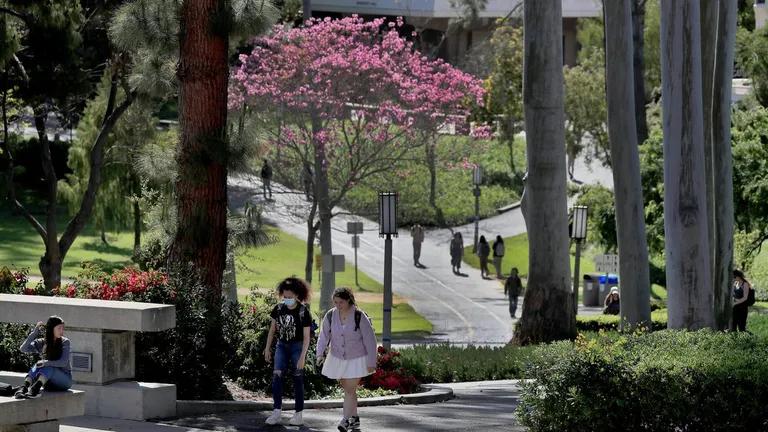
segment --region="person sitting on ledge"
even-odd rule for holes
[[[15,397],[19,399],[40,397],[43,388],[49,390],[66,391],[72,387],[72,379],[70,359],[71,346],[69,338],[63,337],[65,324],[59,316],[51,316],[45,325],[45,337],[37,339],[40,329],[44,326],[43,322],[38,322],[34,329],[20,348],[21,352],[37,354],[42,357],[29,372],[22,387],[16,392]]]
[[[620,301],[619,290],[617,287],[613,287],[608,295],[605,299],[604,304],[604,314],[609,315],[620,315]]]

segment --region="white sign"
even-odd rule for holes
[[[597,273],[611,273],[618,274],[619,270],[619,256],[611,254],[605,254],[601,255],[597,255],[595,258],[595,265]]]

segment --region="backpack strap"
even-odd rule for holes
[[[360,327],[360,324],[363,312],[357,308],[355,311],[355,331],[358,331]]]
[[[328,329],[329,337],[332,329],[332,320],[333,310],[335,309],[330,309],[326,314],[326,320],[328,325]]]

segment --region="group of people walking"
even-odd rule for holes
[[[502,263],[505,252],[504,242],[502,236],[498,236],[491,246],[484,236],[480,236],[475,252],[478,256],[480,262],[481,276],[484,278],[491,278],[491,273],[488,266],[490,260],[494,266],[495,272],[497,278],[502,278]],[[459,274],[464,253],[464,244],[461,232],[455,232],[453,238],[450,243],[450,251],[452,267],[454,274]]]

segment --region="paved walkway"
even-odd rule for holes
[[[482,278],[479,271],[464,265],[460,277],[452,273],[450,262],[449,250],[450,232],[429,232],[422,248],[421,262],[425,268],[417,268],[413,265],[411,240],[408,232],[393,240],[393,293],[405,297],[413,308],[433,324],[433,336],[426,342],[439,342],[487,344],[504,344],[511,339],[513,322],[508,313],[508,301],[498,280],[487,280]],[[273,199],[267,202],[263,199],[260,179],[255,176],[242,176],[229,181],[229,200],[231,209],[242,209],[245,202],[258,203],[263,206],[265,219],[282,230],[299,238],[306,239],[307,234],[306,213],[308,204],[303,195],[273,183]],[[358,251],[358,268],[377,281],[383,282],[384,240],[378,237],[378,223],[360,217],[347,215],[340,209],[334,210],[343,213],[333,218],[333,254],[344,254],[348,265],[354,265],[354,250],[351,246],[351,236],[345,233],[347,221],[363,221],[365,231],[360,240],[362,245]],[[598,314],[602,312],[598,307],[580,310],[581,314]],[[518,317],[522,312],[522,298],[518,306]],[[409,342],[395,340],[400,344]]]
[[[526,429],[517,426],[513,415],[519,390],[514,381],[491,381],[487,382],[450,384],[457,398],[447,402],[422,405],[405,405],[359,408],[363,432],[459,431],[477,431],[481,430],[521,432]],[[271,412],[252,412],[230,413],[184,418],[159,424],[116,420],[91,417],[82,417],[63,421],[61,432],[131,431],[150,432],[246,431],[250,432],[292,430],[311,431],[334,431],[343,413],[340,409],[306,410],[304,418],[306,425],[300,428],[286,425],[293,412],[284,412],[284,426],[267,426],[264,422]]]

